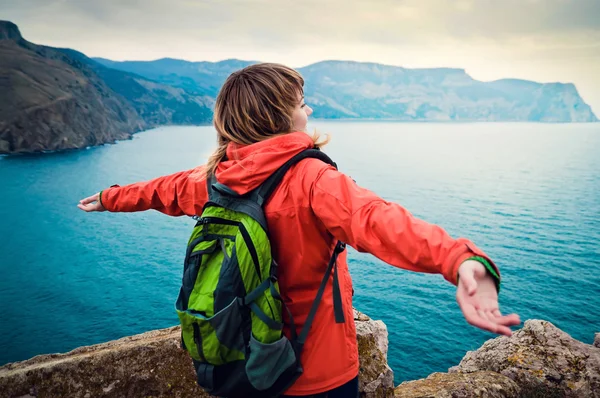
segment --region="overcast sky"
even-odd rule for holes
[[[216,61],[230,58],[279,62],[298,68],[320,60],[350,60],[375,62],[408,67],[462,67],[474,78],[485,81],[508,77],[529,79],[541,82],[574,82],[584,99],[600,118],[600,0],[285,0],[0,0],[0,18],[16,23],[27,40],[38,44],[74,48],[90,56],[98,56],[116,60],[149,60],[168,57],[197,61]]]

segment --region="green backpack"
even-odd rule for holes
[[[303,372],[300,360],[303,347],[327,283],[333,273],[333,297],[336,322],[344,323],[344,316],[336,265],[337,255],[345,249],[345,244],[338,240],[304,326],[298,335],[290,312],[281,298],[277,278],[278,266],[272,257],[270,239],[263,207],[290,167],[305,158],[316,158],[336,167],[335,162],[317,149],[307,149],[285,163],[259,187],[245,195],[239,195],[228,187],[217,182],[214,176],[208,180],[209,199],[200,217],[194,217],[197,221],[188,244],[185,259],[182,285],[176,304],[176,309],[181,323],[182,345],[193,359],[198,384],[210,394],[227,398],[277,397],[290,387]],[[288,314],[291,338],[286,338],[282,332],[283,327],[282,314],[284,308]]]

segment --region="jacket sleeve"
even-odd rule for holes
[[[133,212],[153,209],[172,216],[193,215],[200,215],[204,205],[208,199],[204,166],[153,179],[149,181],[136,183],[124,186],[114,185],[100,193],[100,203],[110,212]]]
[[[429,273],[441,273],[446,280],[456,285],[458,268],[467,259],[476,257],[485,258],[497,273],[499,283],[499,273],[497,268],[485,253],[465,238],[454,239],[442,228],[416,218],[408,211],[398,204],[386,201],[367,189],[361,188],[350,178],[331,167],[321,168],[310,188],[310,206],[315,214],[334,237],[345,242],[361,252],[367,252],[394,266],[413,271]]]

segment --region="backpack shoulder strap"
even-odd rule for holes
[[[267,224],[263,209],[256,201],[251,198],[244,195],[240,195],[225,185],[217,182],[216,178],[213,173],[207,180],[207,190],[209,198],[204,207],[205,208],[212,205],[215,205],[243,213],[253,218],[262,226],[265,231],[267,230]]]
[[[249,215],[255,219],[267,230],[267,225],[262,208],[270,196],[279,184],[288,170],[294,165],[306,158],[317,158],[328,164],[334,166],[337,170],[337,165],[324,153],[317,149],[307,149],[299,153],[289,160],[278,169],[254,191],[246,195],[240,195],[226,185],[217,182],[216,178],[213,173],[207,180],[207,188],[209,199],[208,204],[214,204],[242,212]]]
[[[345,323],[345,318],[342,306],[342,301],[337,269],[337,258],[339,254],[345,250],[346,244],[338,240],[331,257],[328,266],[310,310],[309,314],[299,335],[296,334],[296,330],[292,331],[293,339],[293,344],[299,357],[309,332],[329,279],[333,274],[333,299],[335,319],[336,323]],[[286,173],[291,167],[306,158],[315,158],[333,166],[337,169],[337,164],[330,159],[326,154],[317,149],[307,149],[296,155],[283,165],[260,186],[257,191],[257,202],[262,206],[266,203],[270,196],[281,181]],[[296,327],[292,325],[293,329]]]
[[[293,157],[284,164],[263,183],[258,189],[256,193],[257,197],[256,200],[262,206],[266,203],[289,169],[294,165],[307,158],[315,158],[333,166],[337,169],[337,164],[330,159],[327,155],[318,149],[306,149]]]

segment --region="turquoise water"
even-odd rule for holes
[[[412,124],[377,122],[316,122],[311,126],[332,134],[333,140],[325,149],[338,163],[340,169],[385,198],[402,204],[418,217],[443,226],[452,235],[469,237],[497,261],[505,277],[500,300],[504,312],[518,312],[523,319],[546,319],[587,344],[600,329],[600,124]],[[193,224],[189,218],[171,218],[156,212],[130,214],[84,213],[76,208],[78,200],[110,185],[130,183],[189,168],[203,162],[214,147],[214,132],[211,127],[165,127],[137,134],[133,140],[74,152],[0,158],[0,337],[0,364],[26,359],[38,354],[60,352],[178,323],[174,306],[181,276],[184,247]],[[389,359],[397,382],[420,378],[457,364],[467,351],[475,349],[492,336],[466,324],[454,300],[454,288],[438,275],[419,274],[396,269],[368,255],[350,251],[350,267],[356,288],[355,307],[386,324],[390,334]]]

